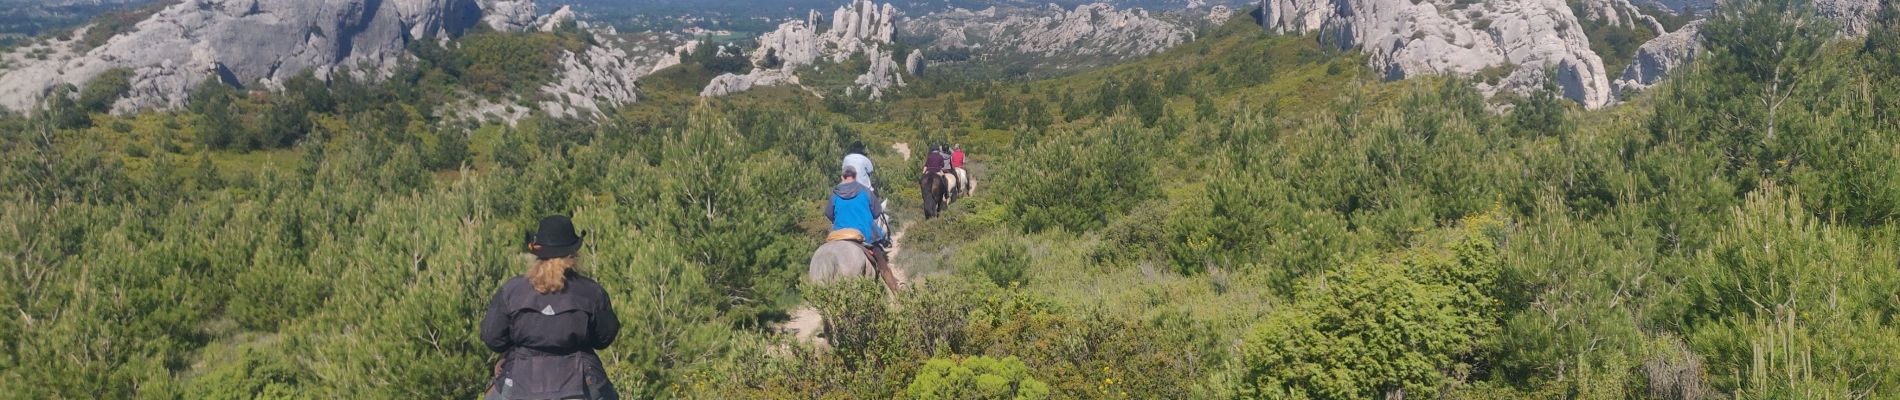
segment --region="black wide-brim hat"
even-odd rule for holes
[[[582,246],[585,235],[577,233],[572,222],[568,217],[561,215],[551,215],[540,220],[537,232],[530,233],[527,238],[527,245],[528,251],[540,259],[563,258],[577,253]]]

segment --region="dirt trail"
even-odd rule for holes
[[[815,309],[808,305],[800,305],[790,313],[791,319],[778,327],[779,331],[791,334],[801,342],[814,344],[821,348],[829,348],[826,339],[815,337],[822,328],[822,317]],[[891,263],[890,267],[898,282],[900,288],[910,288],[911,277],[907,269],[896,261],[902,249],[906,231],[902,226],[894,228],[891,237],[891,246],[887,251]],[[896,143],[891,146],[902,155],[907,162],[911,155],[908,143]]]
[[[896,143],[891,146],[895,151],[899,152],[906,161],[910,160],[912,152],[908,143]]]

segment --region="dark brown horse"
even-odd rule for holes
[[[925,172],[920,180],[921,196],[924,207],[924,214],[926,219],[931,219],[937,217],[947,205],[946,198],[948,181],[939,174]]]

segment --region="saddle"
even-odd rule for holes
[[[859,231],[855,229],[851,229],[847,228],[831,232],[826,238],[825,242],[846,241],[856,242],[861,244],[866,242],[867,238]]]

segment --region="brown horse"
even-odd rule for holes
[[[939,174],[925,172],[920,180],[921,196],[924,208],[924,214],[926,219],[936,218],[947,205],[946,196],[949,189],[947,180]]]

